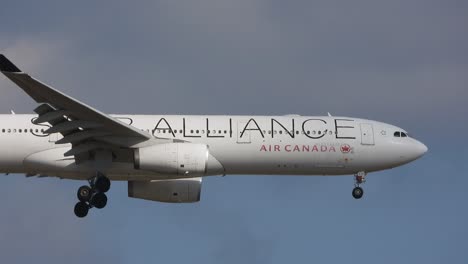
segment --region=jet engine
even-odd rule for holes
[[[191,203],[200,201],[202,178],[190,178],[186,179],[159,180],[147,181],[128,181],[128,196],[134,198],[170,203]]]
[[[211,175],[217,175],[224,174],[224,168],[209,152],[208,146],[204,144],[186,143],[166,143],[164,144],[157,144],[152,146],[136,149],[134,153],[134,165],[135,169],[142,170],[151,171],[164,174],[173,175],[178,175],[188,177]]]

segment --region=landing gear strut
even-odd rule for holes
[[[361,184],[365,182],[366,173],[362,171],[355,175],[355,187],[352,192],[352,196],[356,199],[361,199],[364,193],[363,189],[360,186]]]
[[[74,211],[76,216],[80,218],[85,217],[88,213],[89,209],[94,207],[100,209],[104,208],[107,203],[107,197],[105,193],[109,191],[111,183],[109,179],[103,174],[98,172],[95,176],[88,180],[89,182],[89,186],[85,185],[80,187],[77,192],[77,197],[79,201],[75,206]]]

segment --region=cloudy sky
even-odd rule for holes
[[[7,1],[0,7],[0,50],[21,68],[58,89],[108,113],[165,114],[287,114],[322,115],[328,113],[374,119],[401,126],[428,145],[430,151],[424,158],[401,168],[372,174],[365,185],[366,196],[358,202],[351,198],[352,177],[215,177],[204,180],[202,203],[187,205],[167,205],[126,198],[125,183],[115,183],[110,193],[110,203],[104,211],[93,210],[86,219],[78,219],[72,214],[76,189],[83,183],[53,179],[26,179],[21,175],[2,176],[0,183],[0,253],[3,262],[27,263],[31,261],[54,263],[82,263],[91,260],[105,263],[166,262],[177,263],[342,263],[346,261],[365,263],[465,263],[468,258],[468,191],[468,142],[466,138],[468,127],[468,3],[460,0],[351,1],[337,0],[304,1],[250,0],[81,1]],[[0,80],[0,112],[30,113],[36,104],[18,88],[1,75]]]

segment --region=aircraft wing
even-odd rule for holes
[[[64,94],[24,73],[3,55],[0,54],[0,71],[21,88],[40,105],[34,110],[39,116],[34,122],[35,124],[48,123],[52,126],[44,133],[61,133],[64,137],[55,142],[58,144],[72,144],[72,149],[64,155],[69,156],[77,155],[97,149],[109,149],[123,147],[129,148],[145,141],[155,140],[151,135],[97,110],[71,97]]]

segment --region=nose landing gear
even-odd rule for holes
[[[75,205],[74,212],[77,217],[81,218],[85,217],[88,213],[89,209],[94,207],[100,209],[104,208],[107,203],[107,197],[105,193],[109,191],[111,183],[109,179],[103,174],[98,172],[95,177],[91,178],[89,181],[90,186],[85,185],[80,187],[77,192],[77,197],[79,202]]]
[[[356,199],[361,199],[364,193],[363,189],[359,186],[366,181],[365,180],[366,173],[362,171],[355,175],[355,187],[352,192],[352,196]]]

